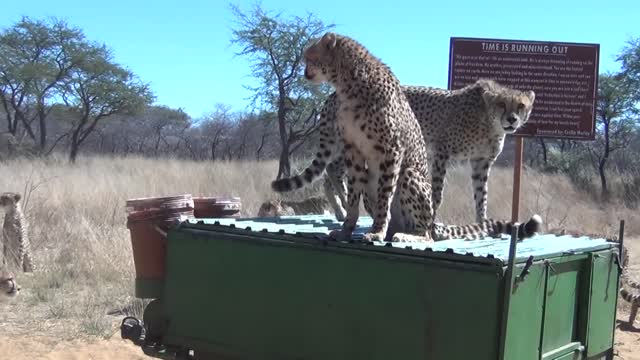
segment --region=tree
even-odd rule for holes
[[[236,134],[235,138],[237,143],[236,157],[239,159],[245,159],[255,157],[255,160],[259,161],[272,135],[271,129],[275,115],[266,111],[261,113],[247,113],[239,114],[235,130]]]
[[[619,74],[608,74],[600,74],[596,112],[597,132],[597,138],[593,145],[589,146],[589,151],[597,167],[601,184],[601,198],[605,201],[609,199],[609,191],[606,174],[607,164],[612,153],[625,148],[629,145],[636,125],[636,119],[634,115],[636,110],[636,102],[633,97],[633,89],[630,83]]]
[[[257,94],[253,97],[254,105],[260,103],[276,113],[281,148],[277,178],[290,176],[291,169],[289,160],[291,153],[305,142],[317,130],[316,109],[328,92],[328,86],[314,86],[302,78],[304,67],[302,60],[303,49],[313,39],[318,37],[331,28],[334,24],[326,25],[310,13],[303,17],[283,18],[280,14],[272,15],[267,13],[257,4],[250,13],[244,13],[236,6],[232,4],[231,9],[237,20],[237,26],[233,31],[231,43],[239,45],[241,49],[236,55],[247,56],[252,62],[252,75],[259,80],[260,85],[256,87],[248,87]]]
[[[222,142],[228,138],[233,125],[231,117],[231,110],[229,106],[222,104],[216,104],[214,111],[206,115],[200,127],[203,134],[207,137],[209,144],[211,161],[215,161],[219,158],[218,149]]]
[[[151,105],[145,107],[142,112],[116,114],[109,116],[108,121],[100,121],[92,132],[83,143],[82,148],[84,152],[92,152],[100,154],[108,153],[126,156],[131,153],[149,156],[155,156],[168,155],[173,156],[180,155],[180,149],[189,150],[185,145],[194,139],[185,137],[192,125],[190,117],[180,108],[176,109],[161,105]],[[58,133],[70,135],[75,128],[75,123],[68,120],[68,113],[61,121]],[[51,117],[51,125],[55,128],[56,122],[60,117],[54,112]],[[66,146],[70,149],[70,141],[67,141]]]
[[[36,133],[32,124],[38,119],[39,136],[37,141],[41,152],[45,151],[47,140],[47,126],[46,119],[49,114],[51,100],[56,96],[57,88],[83,60],[88,44],[81,30],[68,26],[65,22],[54,18],[47,20],[33,20],[25,16],[18,23],[0,33],[0,101],[5,112],[9,132],[16,135],[19,124],[23,126],[25,132],[36,142]]]
[[[623,48],[617,60],[621,62],[621,66],[622,70],[620,75],[623,81],[627,82],[627,85],[632,88],[634,95],[636,101],[640,101],[640,37],[627,42],[627,46]]]
[[[168,146],[167,136],[171,134],[175,135],[188,128],[191,124],[190,117],[181,109],[173,109],[167,106],[151,106],[146,108],[142,116],[143,126],[149,130],[147,136],[151,133],[155,136],[153,150],[155,156],[159,155],[161,142]]]
[[[255,157],[256,161],[260,161],[267,145],[267,144],[271,143],[270,138],[274,135],[271,130],[272,124],[275,118],[275,114],[268,112],[264,112],[257,115],[256,122],[261,123],[261,126],[255,123],[255,127],[259,133],[257,145],[255,151]]]
[[[65,81],[61,91],[65,104],[70,107],[72,126],[69,158],[71,162],[75,162],[80,146],[94,130],[99,121],[116,114],[126,114],[140,112],[145,105],[150,104],[154,98],[147,84],[140,82],[132,72],[114,63],[108,49],[104,46],[94,46],[86,53],[86,57],[79,67],[72,70],[69,76]]]

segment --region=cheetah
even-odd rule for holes
[[[491,168],[497,157],[502,151],[505,137],[526,124],[532,110],[536,94],[532,91],[522,91],[502,86],[493,80],[479,79],[474,83],[458,90],[449,90],[431,87],[415,86],[401,86],[403,91],[420,125],[422,134],[429,150],[432,187],[433,216],[435,220],[437,210],[441,204],[447,167],[452,160],[469,161],[472,170],[471,177],[477,222],[482,222],[486,217],[488,186],[488,179]],[[324,171],[324,191],[333,208],[337,219],[342,222],[344,215],[344,205],[346,201],[344,182],[345,170],[342,143],[336,140],[337,111],[339,107],[337,95],[333,93],[326,100],[319,114],[319,125],[320,143],[316,158],[303,174],[286,179],[281,179],[272,183],[273,190],[280,192],[288,191],[300,188],[313,181]]]
[[[373,55],[357,41],[346,36],[328,32],[320,39],[315,41],[304,50],[305,77],[314,84],[327,83],[333,86],[337,102],[335,131],[339,136],[326,141],[330,145],[342,140],[344,160],[348,179],[347,184],[346,214],[341,230],[333,230],[329,235],[338,240],[350,239],[359,215],[360,198],[364,193],[365,207],[374,220],[370,232],[364,235],[364,241],[382,241],[387,238],[387,231],[391,220],[399,224],[398,231],[392,235],[392,241],[405,241],[406,237],[418,236],[427,241],[432,240],[433,230],[443,230],[445,235],[454,233],[459,236],[477,238],[479,230],[486,229],[495,222],[491,220],[471,226],[452,226],[434,227],[431,204],[431,186],[427,178],[428,169],[426,145],[417,120],[397,79],[389,67]],[[314,161],[315,169],[308,168],[303,176],[309,182],[325,168],[326,164],[321,156]],[[539,217],[532,220],[537,230]],[[325,153],[331,151],[325,146]],[[321,130],[326,136],[326,128]]]
[[[21,289],[14,277],[13,273],[5,269],[0,269],[0,302],[7,299],[16,297],[19,293]]]
[[[323,214],[329,203],[324,197],[312,197],[299,201],[271,200],[263,202],[258,211],[257,217],[268,217],[296,215],[317,214]]]
[[[370,208],[373,223],[369,233],[364,235],[364,241],[381,241],[385,238],[391,216],[392,207],[409,214],[406,219],[418,220],[420,228],[426,230],[431,222],[430,203],[419,189],[425,182],[427,173],[425,140],[419,135],[419,125],[402,91],[398,80],[389,67],[354,39],[328,31],[323,37],[310,45],[304,50],[305,76],[309,81],[316,84],[329,83],[335,90],[339,103],[337,111],[337,128],[344,145],[344,155],[347,174],[347,194],[346,215],[341,229],[332,231],[329,236],[343,240],[350,239],[359,216],[359,206],[362,192],[371,199]],[[411,193],[418,194],[415,199],[411,197]]]
[[[10,268],[20,269],[25,272],[33,272],[34,268],[34,263],[31,256],[30,245],[27,232],[28,228],[26,219],[22,211],[20,202],[21,198],[21,194],[10,192],[0,193],[0,207],[5,211],[5,216],[3,226],[3,240],[4,250],[3,248],[4,263]]]
[[[628,272],[629,257],[627,248],[623,246],[621,266],[622,268],[622,272],[620,278],[620,287],[619,292],[622,298],[623,299],[631,304],[630,316],[628,321],[629,325],[633,325],[638,312],[638,308],[640,307],[640,283],[632,279]]]

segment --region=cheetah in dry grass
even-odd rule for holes
[[[633,325],[640,306],[640,283],[632,278],[628,273],[629,255],[627,248],[623,246],[621,267],[622,265],[622,272],[620,278],[620,287],[619,292],[622,299],[630,303],[631,307],[630,316],[628,321],[629,325]]]
[[[0,208],[4,210],[5,214],[2,231],[3,237],[3,264],[10,269],[21,270],[25,272],[34,272],[34,263],[31,254],[31,250],[28,235],[28,226],[26,218],[22,211],[20,202],[21,198],[21,194],[10,192],[0,193]]]

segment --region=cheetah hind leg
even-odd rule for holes
[[[23,261],[22,264],[23,268],[23,272],[33,272],[35,267],[30,253],[28,252],[26,252],[23,257]]]
[[[353,147],[349,146],[347,151],[345,148],[345,162],[347,169],[347,193],[346,216],[341,229],[332,230],[329,234],[330,237],[338,241],[347,241],[351,240],[353,231],[355,229],[359,216],[359,209],[360,201],[363,189],[361,179],[367,180],[367,174],[365,170],[365,161],[363,156]]]
[[[431,199],[432,215],[433,221],[435,221],[440,204],[441,205],[445,184],[448,163],[449,161],[448,155],[443,151],[440,153],[436,154],[435,159],[431,163],[431,182],[432,186],[430,194]]]
[[[434,242],[431,233],[431,228],[433,220],[433,215],[431,195],[431,186],[427,178],[417,170],[413,169],[408,169],[400,175],[397,188],[398,196],[398,202],[394,201],[394,206],[393,213],[395,218],[393,222],[397,225],[397,230],[392,237],[392,242]]]
[[[337,221],[344,221],[346,217],[346,212],[345,207],[347,203],[347,192],[344,181],[344,166],[342,163],[338,169],[335,163],[330,163],[327,167],[325,172],[323,185],[325,197],[326,197],[333,209]]]
[[[633,302],[631,305],[631,308],[628,323],[629,324],[633,326],[634,323],[637,316],[638,310],[638,309],[640,306],[637,302]]]

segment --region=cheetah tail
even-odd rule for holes
[[[630,303],[635,304],[640,304],[640,292],[629,287],[624,278],[623,277],[620,285],[621,285],[619,293],[621,297],[621,298]]]
[[[640,283],[630,276],[628,267],[630,258],[628,250],[626,246],[623,246],[621,257],[621,261],[622,271],[620,278],[620,288],[619,292],[622,298],[626,301],[633,304],[640,304]]]
[[[287,178],[283,178],[278,180],[272,181],[271,188],[276,192],[286,192],[302,188],[307,185],[313,183],[322,174],[326,167],[326,162],[323,158],[322,154],[318,153],[312,164],[308,167],[300,174]]]
[[[518,228],[518,232],[517,236],[519,240],[533,236],[541,231],[542,219],[538,214],[534,214],[526,223],[521,224]],[[488,232],[492,235],[504,234],[511,235],[513,227],[513,222],[509,221],[508,222],[490,219],[484,221],[487,228]]]
[[[491,219],[486,219],[481,223],[477,223],[465,225],[445,225],[437,223],[434,224],[431,232],[432,238],[437,241],[451,239],[459,239],[463,238],[469,240],[476,240],[488,236],[494,237],[500,234],[506,234],[510,235],[513,228],[513,222],[500,221]],[[520,226],[518,232],[518,239],[522,239],[533,236],[540,231],[542,220],[539,215],[534,215],[525,223]]]

